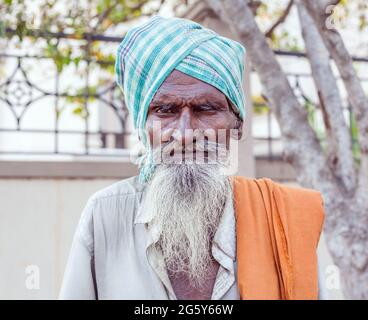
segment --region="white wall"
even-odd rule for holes
[[[0,299],[53,299],[57,298],[58,293],[67,257],[76,225],[83,208],[89,196],[96,191],[118,180],[98,179],[91,180],[74,179],[0,179]],[[38,266],[40,273],[40,290],[29,290],[26,286],[27,275],[26,268],[31,265]],[[35,268],[31,270],[33,277]]]

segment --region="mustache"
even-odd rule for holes
[[[229,152],[225,144],[219,143],[215,141],[204,139],[200,140],[196,140],[188,144],[183,145],[183,143],[179,140],[173,139],[173,140],[161,143],[160,147],[153,150],[153,156],[158,158],[162,156],[166,158],[175,157],[175,156],[180,158],[184,155],[195,155],[196,159],[202,155],[204,157],[208,159],[216,162],[220,161],[224,161],[227,157]]]

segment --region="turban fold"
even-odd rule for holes
[[[124,93],[125,103],[132,116],[134,127],[138,129],[144,129],[149,105],[160,86],[174,69],[196,78],[213,86],[222,92],[232,103],[238,112],[241,119],[245,119],[245,99],[242,85],[244,69],[244,61],[245,49],[240,43],[219,35],[215,32],[191,20],[180,18],[166,18],[155,15],[144,23],[130,29],[118,47],[115,68],[117,83]],[[143,138],[143,142],[147,147],[147,138]]]

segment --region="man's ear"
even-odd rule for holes
[[[236,117],[235,124],[233,128],[234,130],[231,131],[231,137],[236,140],[240,140],[243,134],[243,122],[240,118]]]
[[[231,132],[231,138],[238,140],[240,140],[242,136],[243,132],[242,128],[243,126],[243,121],[240,117],[240,114],[236,107],[233,104],[228,97],[226,97],[229,107],[235,117],[235,123],[233,127],[233,129],[237,129]]]

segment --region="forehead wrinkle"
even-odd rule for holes
[[[189,90],[187,85],[182,86],[181,90],[175,90],[168,88],[161,88],[156,94],[153,99],[151,103],[153,104],[158,103],[181,103],[185,101],[192,102],[204,102],[211,103],[227,104],[226,96],[215,88],[213,90],[206,88],[198,88],[197,84],[195,90]]]
[[[156,99],[150,103],[152,106],[157,105],[167,104],[180,105],[189,104],[187,105],[192,105],[211,104],[223,106],[228,106],[228,104],[226,100],[223,101],[221,100],[211,98],[202,96],[203,97],[193,97],[185,98],[178,96],[173,96],[167,99]]]

